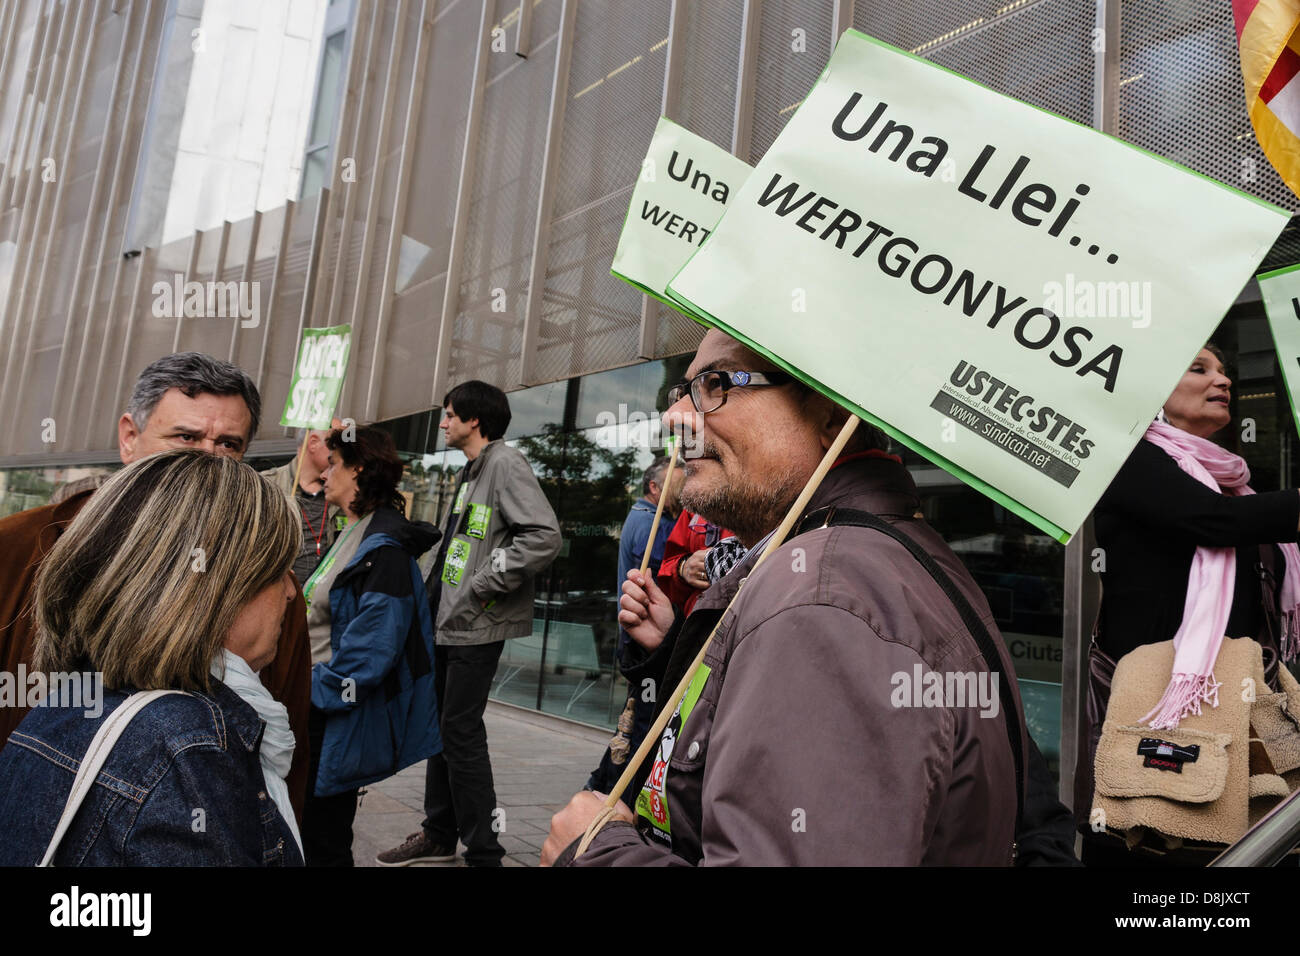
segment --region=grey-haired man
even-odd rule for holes
[[[123,465],[170,448],[190,448],[242,460],[260,422],[261,398],[249,375],[233,364],[194,351],[163,356],[141,372],[126,408],[118,420],[119,455]],[[98,487],[96,478],[60,489],[50,504],[0,518],[0,670],[12,673],[31,664],[35,623],[30,616],[31,593],[41,558]],[[306,725],[310,693],[310,661],[305,608],[300,593],[286,611],[275,661],[260,674],[269,692],[287,708],[297,744],[287,782],[294,808],[300,817],[305,794],[308,755]],[[25,715],[25,707],[0,707],[0,747]]]

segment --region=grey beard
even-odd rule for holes
[[[778,525],[798,495],[801,485],[788,477],[775,487],[759,487],[752,485],[726,485],[704,493],[689,493],[684,488],[679,498],[684,507],[723,528],[732,531],[746,546],[751,546]]]

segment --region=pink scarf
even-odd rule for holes
[[[1185,716],[1200,714],[1203,701],[1217,708],[1219,683],[1214,678],[1213,667],[1224,636],[1233,598],[1235,578],[1235,547],[1198,547],[1192,562],[1182,624],[1174,637],[1175,657],[1171,680],[1160,702],[1140,721],[1155,729],[1174,729]],[[1248,484],[1249,470],[1244,460],[1219,446],[1166,423],[1156,421],[1146,431],[1144,438],[1169,454],[1183,471],[1211,489],[1227,494],[1246,495],[1255,494]],[[1281,592],[1282,626],[1281,652],[1287,661],[1294,657],[1300,645],[1300,551],[1294,543],[1280,543],[1286,565]]]

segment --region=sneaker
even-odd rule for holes
[[[404,866],[419,862],[448,862],[455,859],[455,847],[442,844],[436,844],[421,830],[408,837],[400,846],[378,854],[375,861],[382,866]]]

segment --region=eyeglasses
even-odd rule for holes
[[[701,414],[706,414],[716,410],[725,404],[727,392],[734,387],[767,386],[781,385],[793,381],[793,375],[778,371],[764,372],[709,370],[700,373],[688,381],[669,388],[667,399],[670,406],[675,404],[689,393],[695,410]]]

